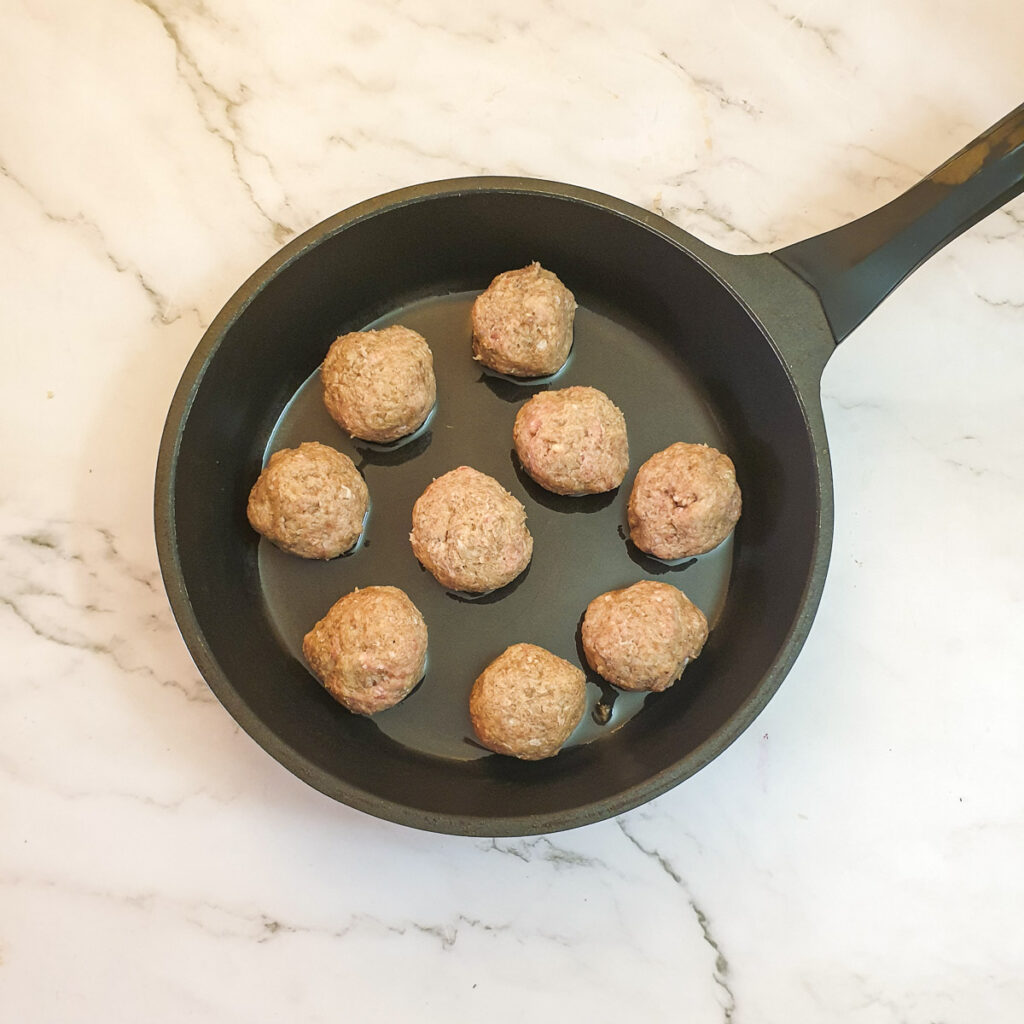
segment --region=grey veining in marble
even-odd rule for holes
[[[1019,200],[979,224],[920,270],[835,352],[821,384],[835,476],[836,537],[828,584],[808,645],[770,707],[727,753],[681,787],[619,819],[548,837],[476,841],[411,832],[332,803],[288,774],[242,733],[206,688],[178,636],[161,586],[151,528],[155,448],[176,381],[203,331],[235,288],[285,241],[338,210],[396,186],[463,174],[524,174],[590,186],[646,207],[728,252],[770,251],[881,206],[1023,99],[1020,6],[1012,0],[843,4],[836,0],[617,3],[370,0],[273,5],[262,0],[11,0],[0,13],[0,643],[0,1019],[20,1022],[231,1021],[689,1021],[695,1024],[1018,1024],[1024,1004],[1024,685],[1024,208]]]

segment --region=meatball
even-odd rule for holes
[[[613,490],[621,484],[628,468],[628,445],[624,415],[603,392],[590,387],[574,386],[562,390],[539,392],[522,406],[515,419],[513,434],[515,448],[524,469],[535,481],[548,490],[561,495],[593,494]]]
[[[482,672],[473,685],[470,698],[470,714],[474,730],[480,742],[490,750],[526,760],[537,760],[555,755],[583,717],[585,706],[585,675],[578,667],[533,644],[518,643],[509,647]]]
[[[403,591],[392,586],[373,586],[353,591],[339,599],[303,639],[303,652],[314,673],[332,696],[352,712],[369,715],[393,706],[405,698],[423,676],[428,642],[427,628],[420,612]]]
[[[705,615],[676,587],[655,581],[641,581],[627,588],[604,593],[589,603],[585,614],[581,631],[583,648],[590,667],[609,682],[625,690],[640,691],[663,691],[680,677],[686,665],[700,654],[709,632]]]
[[[560,369],[567,359],[573,341],[573,320],[576,307],[574,296],[553,273],[535,262],[526,267],[499,274],[475,301],[472,309],[473,353],[475,359],[496,371],[517,377],[533,377],[549,375]]]
[[[385,329],[351,333],[339,337],[331,346],[321,368],[325,405],[332,418],[353,437],[378,442],[389,442],[410,434],[424,422],[435,402],[436,390],[432,353],[425,339],[415,331],[396,325]]]
[[[247,516],[253,528],[281,549],[306,558],[331,559],[351,548],[361,534],[368,503],[368,489],[353,462],[344,454],[318,442],[305,442],[295,449],[283,449],[273,454],[252,488],[248,499]]]
[[[714,448],[701,444],[676,443],[652,456],[638,470],[628,504],[628,522],[632,541],[640,549],[658,558],[670,560],[698,555],[712,550],[726,538],[735,526],[741,511],[741,496],[732,461]]]
[[[502,587],[517,577],[527,566],[532,555],[533,541],[526,524],[526,513],[523,505],[493,478],[469,467],[462,466],[434,480],[417,500],[413,509],[410,539],[415,558],[446,588],[474,593],[482,593]]]

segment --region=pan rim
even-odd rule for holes
[[[221,667],[190,600],[180,558],[175,510],[175,493],[180,445],[189,415],[208,368],[232,326],[261,291],[295,261],[330,238],[362,222],[415,203],[472,194],[525,194],[579,202],[625,219],[653,233],[700,264],[741,305],[788,374],[807,435],[813,444],[816,436],[801,389],[796,385],[789,365],[761,319],[738,292],[702,255],[714,253],[733,262],[758,258],[725,254],[714,250],[656,214],[594,190],[541,179],[479,176],[447,179],[408,186],[368,199],[313,225],[269,257],[234,292],[205,331],[183,371],[172,398],[160,440],[155,477],[154,520],[159,565],[172,613],[188,650],[206,684],[243,730],[281,765],[318,791],[355,809],[404,826],[440,833],[482,837],[508,837],[552,833],[612,818],[660,796],[713,761],[745,731],[772,698],[790,670],[809,633],[824,586],[832,538],[832,503],[822,476],[828,473],[827,451],[817,452],[815,480],[817,503],[811,562],[792,621],[755,689],[724,724],[682,758],[641,782],[569,809],[525,815],[481,815],[434,812],[375,795],[328,774],[284,740],[254,713]]]

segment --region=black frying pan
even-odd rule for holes
[[[226,708],[265,749],[303,780],[342,802],[393,821],[440,832],[496,836],[551,832],[606,818],[649,800],[688,777],[719,754],[750,724],[777,689],[805,639],[824,584],[832,531],[832,484],[819,392],[820,374],[832,350],[905,276],[954,237],[1024,188],[1024,107],[1019,108],[915,187],[874,214],[771,255],[726,256],[643,209],[583,189],[527,179],[474,178],[415,186],[371,200],[325,221],[286,246],[243,285],[205,333],[176,391],[162,440],[156,478],[156,535],[164,580],[180,629],[201,672]],[[655,696],[620,695],[591,676],[590,714],[557,758],[529,764],[489,754],[473,744],[464,704],[477,672],[511,642],[530,641],[577,660],[578,622],[590,597],[641,578],[664,578],[682,587],[707,613],[714,626],[706,650],[672,689]],[[548,495],[523,476],[511,452],[511,423],[519,404],[538,389],[575,383],[600,386],[625,410],[633,467],[673,440],[708,441],[732,455],[744,493],[744,513],[733,539],[708,556],[671,566],[646,558],[629,543],[622,526],[632,473],[616,494],[573,500]],[[431,635],[426,679],[403,704],[371,719],[351,715],[326,694],[301,663],[300,637],[342,592],[372,583],[401,585],[424,612]],[[525,503],[536,544],[532,567],[510,587],[476,602],[445,592],[416,564],[407,541],[411,504],[430,479],[462,462],[493,474]],[[396,321],[423,331],[435,352],[440,402],[426,429],[398,448],[352,444],[325,415],[314,376],[327,348],[338,333]],[[364,544],[331,563],[311,563],[283,555],[256,537],[244,519],[247,493],[270,450],[318,439],[349,452],[366,476],[373,501]],[[472,298],[497,273],[536,259],[560,275],[580,301],[573,354],[557,380],[523,385],[485,375],[470,358],[468,313]]]

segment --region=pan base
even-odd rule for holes
[[[520,382],[487,373],[471,357],[470,312],[476,291],[420,299],[366,326],[365,330],[400,323],[421,333],[433,349],[439,401],[426,424],[412,436],[388,446],[351,439],[331,420],[323,404],[317,367],[285,406],[264,453],[316,440],[348,454],[364,474],[371,496],[364,534],[351,552],[326,563],[291,557],[260,539],[257,566],[267,617],[280,642],[302,665],[301,638],[339,597],[357,587],[391,585],[403,588],[427,619],[430,646],[425,680],[399,705],[373,716],[372,723],[391,739],[422,754],[463,761],[492,755],[476,743],[468,716],[468,698],[474,679],[508,644],[533,642],[582,667],[588,674],[588,711],[566,745],[592,742],[616,730],[637,713],[656,714],[660,695],[619,692],[589,671],[579,646],[579,625],[588,602],[602,592],[653,577],[680,587],[704,612],[713,628],[724,604],[732,566],[732,538],[709,554],[671,566],[648,557],[627,541],[626,506],[635,470],[653,453],[676,441],[704,442],[729,453],[730,445],[708,400],[670,343],[585,303],[576,312],[574,345],[566,366],[551,379]],[[412,504],[432,479],[464,463],[495,477],[525,505],[535,545],[530,567],[506,588],[477,598],[444,590],[416,561],[408,541]],[[621,488],[608,494],[571,498],[545,492],[522,471],[512,450],[512,424],[519,405],[539,390],[590,384],[606,392],[625,414],[630,444],[630,471]],[[688,685],[685,673],[675,687]],[[310,674],[307,686],[320,687]]]

